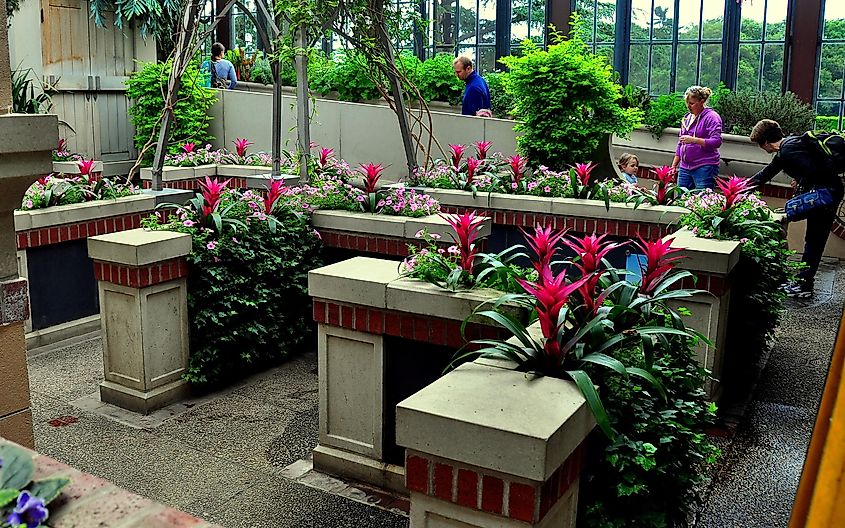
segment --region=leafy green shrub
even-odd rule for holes
[[[46,93],[40,83],[34,75],[33,70],[30,68],[21,70],[13,70],[11,73],[11,83],[13,111],[17,113],[35,114],[49,111],[52,107],[52,100],[49,94]],[[39,93],[35,94],[37,85]]]
[[[688,110],[682,93],[672,93],[661,95],[652,102],[644,120],[644,124],[656,138],[660,138],[664,129],[670,127],[677,127]]]
[[[579,525],[608,528],[684,526],[688,515],[701,501],[697,488],[704,477],[704,466],[714,463],[719,451],[707,438],[703,429],[714,422],[715,404],[709,403],[702,388],[708,373],[698,365],[693,349],[694,340],[672,336],[669,346],[657,351],[649,370],[664,387],[667,397],[666,401],[656,397],[650,388],[613,374],[606,374],[602,380],[598,375],[605,369],[593,369],[602,387],[606,409],[617,435],[614,442],[597,433],[591,437],[591,448],[596,456],[590,459],[582,476],[579,500]],[[624,349],[612,355],[624,364],[647,368],[641,351]]]
[[[810,105],[800,100],[795,94],[788,92],[783,94],[764,92],[759,93],[739,92],[729,92],[724,94],[714,107],[723,119],[723,132],[742,135],[748,135],[755,124],[762,119],[773,119],[779,123],[785,134],[799,134],[815,128],[816,120],[816,113]]]
[[[212,118],[207,113],[216,100],[213,91],[202,87],[202,76],[196,63],[191,63],[182,77],[177,102],[174,107],[174,119],[171,127],[170,140],[167,146],[168,153],[177,153],[180,149],[180,145],[189,142],[204,144],[215,138],[208,133],[208,127]],[[137,149],[141,149],[151,138],[156,137],[160,128],[160,117],[164,108],[164,99],[163,95],[166,91],[172,63],[168,62],[148,63],[139,71],[132,74],[126,82],[127,88],[126,96],[134,102],[128,112],[135,129],[134,141]]]
[[[266,85],[273,84],[272,72],[269,61],[265,57],[256,58],[255,63],[251,72],[251,78],[253,82],[264,84]],[[287,73],[283,67],[282,74]],[[295,72],[292,80],[295,82]],[[293,72],[292,66],[289,71]],[[282,84],[285,84],[283,80]]]
[[[817,116],[815,122],[815,129],[823,131],[836,131],[840,129],[839,124],[839,118],[835,116]]]
[[[523,42],[523,57],[506,57],[500,61],[510,69],[506,90],[515,98],[514,117],[522,121],[515,129],[523,133],[517,140],[518,148],[534,164],[547,166],[554,169],[590,159],[607,134],[627,135],[643,117],[639,109],[622,109],[618,103],[622,89],[614,80],[613,70],[604,57],[591,53],[582,40],[576,37],[567,40],[556,34],[547,52],[529,41]]]
[[[452,65],[453,57],[448,54],[440,53],[421,63],[415,82],[425,101],[441,101],[453,104],[460,104],[465,83],[456,77]]]
[[[647,115],[649,109],[651,105],[651,97],[646,89],[632,84],[629,84],[624,86],[622,94],[619,103],[622,108],[637,108],[641,110]]]
[[[507,81],[508,73],[495,71],[485,74],[484,77],[488,85],[491,101],[493,116],[500,118],[506,118],[511,116],[512,110],[515,105],[514,97],[506,90],[505,85]]]
[[[369,76],[368,69],[365,58],[359,53],[353,50],[344,50],[338,52],[332,61],[332,67],[321,70],[319,78],[316,75],[311,87],[323,95],[333,91],[338,93],[338,99],[345,101],[359,101],[379,98],[380,94]]]

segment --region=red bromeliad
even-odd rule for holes
[[[486,159],[489,150],[492,145],[492,141],[478,141],[473,144],[476,148],[477,154],[477,159]]]
[[[65,139],[61,138],[58,140],[57,151],[60,152],[64,152],[67,146],[67,143]]]
[[[543,274],[547,271],[550,275],[551,265],[551,261],[554,255],[558,243],[566,233],[566,230],[554,232],[550,226],[542,227],[539,224],[535,226],[533,235],[520,228],[529,246],[536,255],[537,259],[533,261],[535,269],[538,271],[539,277],[538,281],[542,282],[549,278]]]
[[[737,202],[746,196],[754,186],[749,179],[734,176],[727,180],[721,179],[716,179],[716,184],[725,196],[726,200],[723,210],[730,208]]]
[[[516,279],[525,291],[536,298],[536,309],[544,339],[545,360],[549,369],[558,370],[562,365],[565,359],[561,349],[558,334],[565,321],[560,321],[560,311],[567,305],[570,295],[581,287],[586,279],[582,278],[571,283],[565,283],[565,270],[554,276],[550,269],[545,269],[541,275],[546,277],[542,282],[534,283],[521,279]]]
[[[284,192],[285,188],[284,181],[281,179],[274,179],[271,184],[267,189],[267,193],[264,198],[265,214],[271,214],[276,202]]]
[[[474,181],[475,174],[478,168],[481,164],[481,160],[473,158],[468,158],[466,162],[467,168],[467,185],[473,185]]]
[[[579,291],[586,307],[589,312],[595,314],[600,304],[595,297],[596,288],[603,272],[601,268],[601,261],[608,253],[623,244],[610,242],[604,242],[605,234],[598,236],[594,234],[580,238],[572,238],[564,239],[564,243],[579,256],[579,261],[574,263],[586,280]]]
[[[508,163],[512,172],[514,184],[515,183],[519,184],[523,178],[526,166],[526,159],[517,154],[508,158]]]
[[[573,167],[578,178],[582,186],[589,186],[590,184],[591,172],[597,167],[596,163],[589,162],[587,163],[578,163]]]
[[[182,146],[183,151],[187,154],[189,154],[194,152],[196,147],[196,144],[192,142],[187,142],[189,143],[184,143]]]
[[[333,157],[334,151],[332,148],[321,148],[319,152],[318,162],[318,166],[321,168],[325,167],[328,163],[329,159]]]
[[[205,217],[212,212],[219,202],[223,193],[226,189],[230,179],[221,182],[214,178],[206,176],[204,181],[200,181],[199,184],[205,204],[203,207],[203,213]]]
[[[472,275],[475,258],[478,252],[478,248],[474,243],[478,237],[487,217],[479,215],[475,211],[463,214],[441,214],[440,216],[449,223],[455,231],[456,236],[452,236],[459,249],[460,255],[460,265],[463,270]]]
[[[676,169],[670,166],[663,166],[652,169],[658,180],[657,200],[658,204],[665,204],[666,200],[668,186],[674,183],[674,180]]]
[[[465,146],[461,144],[449,144],[452,154],[452,160],[454,168],[459,169],[461,161],[466,150]]]
[[[91,175],[95,162],[93,159],[87,160],[84,159],[78,162],[78,166],[81,176],[87,176]]]
[[[674,268],[675,262],[685,257],[679,256],[670,257],[669,255],[682,251],[682,248],[672,248],[671,244],[675,238],[663,240],[658,240],[651,242],[645,240],[641,238],[633,243],[641,250],[646,257],[646,264],[642,268],[642,279],[640,288],[640,292],[647,295],[651,293],[654,289],[667,275]]]
[[[237,138],[232,142],[235,144],[237,155],[241,157],[245,156],[248,147],[255,143],[251,142],[244,138]]]
[[[369,164],[361,164],[361,171],[364,176],[364,189],[367,194],[371,194],[377,192],[377,185],[384,167],[380,164],[369,163]]]

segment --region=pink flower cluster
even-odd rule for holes
[[[408,190],[402,187],[395,187],[388,190],[384,198],[377,203],[378,212],[382,214],[415,217],[419,217],[439,213],[439,203],[430,196],[426,194],[421,194],[412,189]]]

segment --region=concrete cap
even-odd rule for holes
[[[6,114],[0,116],[0,155],[49,151],[56,148],[58,141],[58,121],[56,115],[48,114]]]
[[[89,257],[96,260],[134,266],[141,266],[184,256],[191,252],[192,244],[191,236],[186,233],[179,233],[168,231],[154,231],[142,228],[96,236],[88,238],[88,249]]]
[[[365,257],[356,257],[344,261],[326,266],[310,271],[308,275],[308,286],[310,296],[317,298],[338,301],[379,308],[385,308],[387,284],[399,277],[398,262]]]
[[[414,239],[417,232],[424,228],[430,234],[437,234],[441,236],[441,241],[450,241],[455,234],[454,230],[451,226],[445,219],[438,215],[429,215],[424,217],[412,218],[408,218],[405,224],[405,238]],[[484,220],[478,237],[482,238],[490,236],[492,229],[492,219],[488,217]]]
[[[409,220],[408,217],[381,215],[338,210],[316,210],[312,216],[312,224],[316,228],[356,232],[360,234],[369,234],[380,236],[401,238],[405,237],[405,223]]]
[[[410,449],[479,467],[540,482],[547,480],[593,429],[595,421],[583,397],[574,383],[554,378],[538,377],[489,365],[472,363],[463,365],[398,404],[396,410],[397,444]]]
[[[678,262],[678,267],[686,270],[703,272],[721,275],[728,275],[739,260],[742,245],[737,241],[708,239],[694,236],[688,228],[683,228],[663,239],[673,239],[671,247],[685,249],[680,254],[686,257]]]

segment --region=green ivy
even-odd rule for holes
[[[204,144],[215,138],[207,132],[212,117],[208,116],[208,111],[216,100],[213,90],[202,88],[202,78],[204,74],[199,71],[198,64],[192,63],[186,70],[182,78],[177,101],[174,107],[174,119],[171,129],[168,153],[177,153],[180,149],[180,145],[189,142]],[[128,111],[136,132],[134,138],[136,148],[141,149],[151,138],[156,136],[160,127],[160,117],[164,108],[164,98],[172,63],[168,62],[147,63],[141,70],[132,74],[126,82],[127,88],[126,96],[134,102]]]
[[[610,133],[626,136],[641,121],[642,113],[638,108],[623,109],[619,104],[622,88],[615,80],[613,69],[605,57],[591,53],[579,37],[565,39],[559,34],[554,34],[547,52],[530,41],[523,42],[520,57],[510,56],[500,60],[510,69],[506,90],[515,98],[514,117],[522,122],[514,128],[523,134],[516,139],[519,150],[533,163],[555,169],[590,160],[602,140]]]

